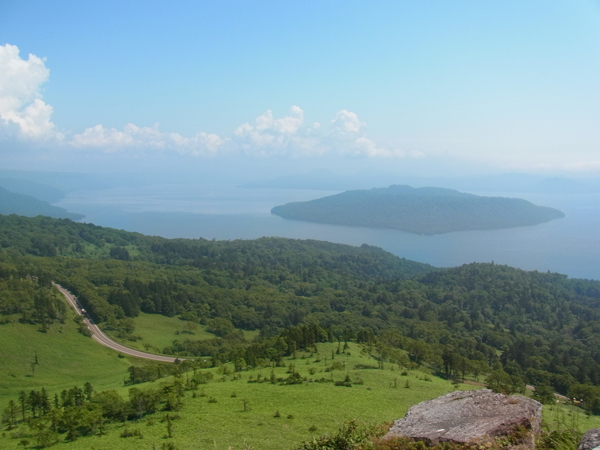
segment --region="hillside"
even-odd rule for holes
[[[564,395],[577,384],[600,386],[600,361],[595,357],[599,343],[596,330],[600,321],[600,282],[572,279],[558,274],[531,272],[490,264],[472,264],[441,270],[397,257],[380,249],[368,246],[356,247],[323,242],[273,238],[244,241],[214,241],[158,238],[59,219],[0,216],[0,260],[5,280],[36,274],[40,280],[52,279],[73,291],[100,325],[124,339],[136,338],[130,319],[141,313],[180,317],[201,324],[218,338],[203,341],[184,336],[161,350],[165,353],[184,356],[219,354],[221,359],[243,347],[246,361],[267,357],[271,338],[282,336],[290,344],[302,349],[310,342],[337,338],[381,345],[382,354],[396,355],[398,350],[405,351],[412,364],[430,364],[434,371],[451,376],[461,371],[480,372],[491,366],[501,367],[531,384],[550,384]],[[242,330],[258,331],[263,343],[255,348],[244,340]],[[21,315],[34,308],[33,303],[20,302]]]
[[[0,395],[14,400],[21,389],[32,389],[34,401],[41,386],[51,393],[79,380],[114,392],[91,394],[81,408],[68,402],[72,387],[53,402],[59,407],[26,410],[40,420],[16,421],[17,405],[5,410],[4,418],[14,416],[22,440],[43,447],[49,435],[73,448],[88,448],[100,438],[115,448],[147,448],[140,435],[152,440],[172,438],[179,448],[194,448],[193,428],[201,419],[203,443],[243,447],[243,439],[249,437],[262,448],[288,448],[294,442],[332,431],[358,405],[361,419],[380,422],[398,417],[409,405],[451,390],[464,379],[486,379],[500,389],[524,392],[525,383],[536,385],[536,393],[558,392],[581,400],[578,410],[600,415],[600,338],[600,281],[571,279],[561,274],[530,272],[492,264],[472,264],[441,270],[397,257],[378,248],[276,238],[232,241],[164,239],[60,219],[0,215],[0,332],[3,358],[12,368],[0,374]],[[51,279],[70,289],[104,331],[127,345],[176,356],[197,359],[178,366],[135,366],[89,339],[50,283]],[[180,410],[173,439],[166,417]],[[8,434],[0,443],[11,448],[22,445]],[[51,434],[45,414],[60,420]],[[141,390],[120,384],[153,381]],[[262,433],[260,423],[269,425],[276,433]],[[240,428],[225,427],[234,415]],[[19,342],[29,342],[26,351],[19,350]]]
[[[26,412],[27,421],[21,421],[21,411],[14,428],[8,430],[5,423],[0,434],[0,449],[38,448],[57,441],[52,447],[56,449],[160,449],[163,444],[170,443],[178,450],[192,450],[200,448],[271,449],[288,450],[321,435],[334,433],[344,420],[358,419],[361,424],[384,424],[401,416],[414,404],[455,390],[450,381],[438,378],[419,370],[402,371],[391,363],[378,371],[378,361],[355,344],[350,343],[344,352],[336,353],[337,344],[318,344],[318,352],[298,352],[295,358],[289,357],[278,367],[249,367],[236,371],[232,363],[209,368],[198,365],[177,376],[134,385],[122,383],[128,374],[125,361],[119,375],[113,376],[113,367],[104,371],[100,365],[108,360],[102,349],[94,377],[81,370],[79,379],[71,375],[66,383],[44,385],[51,400],[55,394],[68,401],[68,395],[60,396],[64,388],[66,393],[89,382],[95,393],[79,407],[72,405],[54,409],[45,416],[32,420],[31,410]],[[137,393],[156,396],[155,404],[140,410],[135,403]],[[46,378],[35,375],[35,387],[27,386],[27,393],[40,391]],[[164,391],[179,389],[175,403]],[[10,398],[0,398],[0,407],[5,410]],[[47,360],[40,357],[39,372],[47,367]],[[130,414],[129,421],[116,417],[119,413]],[[296,382],[291,382],[290,367],[295,372]],[[172,422],[170,431],[166,418],[167,414]],[[60,357],[71,358],[66,350]],[[107,380],[100,376],[104,373],[111,375]],[[159,365],[148,365],[148,369],[156,369]],[[347,376],[351,379],[346,385],[342,384]],[[113,354],[114,366],[119,359]],[[23,445],[21,440],[27,440],[30,445]],[[53,431],[44,436],[41,431]],[[55,336],[48,336],[50,343]]]
[[[537,206],[523,199],[496,197],[483,197],[442,188],[415,188],[395,185],[387,188],[350,191],[306,202],[295,202],[273,208],[271,212],[286,219],[300,220],[341,225],[396,229],[419,234],[437,234],[458,231],[506,228],[534,225],[563,217],[563,213],[553,208]]]
[[[14,214],[31,217],[41,215],[56,218],[68,218],[74,220],[78,220],[84,217],[83,215],[69,212],[65,209],[60,207],[54,206],[47,202],[28,195],[12,192],[0,186],[0,214]]]
[[[14,193],[24,194],[49,203],[54,203],[65,197],[65,192],[48,184],[16,178],[8,177],[3,177],[3,173],[0,169],[0,187],[4,188]]]

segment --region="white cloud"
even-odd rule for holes
[[[177,133],[168,133],[160,131],[157,124],[151,127],[139,127],[133,124],[127,124],[122,131],[112,128],[104,128],[101,124],[87,129],[71,138],[70,144],[77,148],[94,148],[103,150],[108,152],[125,151],[129,149],[148,150],[146,149],[172,150],[181,154],[200,155],[214,155],[227,141],[215,134],[199,133],[191,137],[186,137]]]
[[[255,118],[255,125],[244,123],[235,129],[233,135],[233,149],[249,156],[267,157],[272,156],[288,156],[293,157],[321,155],[327,150],[316,134],[316,130],[320,127],[318,123],[308,126],[304,125],[304,114],[302,109],[297,106],[292,106],[288,115],[278,119],[274,118],[271,110],[267,110],[264,114]]]
[[[172,133],[168,135],[169,139],[180,154],[188,154],[196,156],[211,155],[217,155],[221,149],[225,149],[229,140],[227,139],[223,139],[216,134],[210,134],[203,132],[201,132],[190,138],[185,137],[177,133]]]
[[[94,148],[109,152],[124,151],[134,149],[147,151],[151,149],[162,150],[197,156],[207,156],[225,154],[241,154],[251,157],[288,157],[297,158],[330,155],[375,158],[401,158],[423,156],[417,152],[406,152],[402,150],[383,148],[365,135],[366,124],[358,119],[355,113],[345,110],[339,111],[331,122],[331,126],[325,131],[318,122],[305,126],[303,110],[297,106],[292,106],[288,115],[276,119],[270,109],[255,119],[254,124],[244,123],[235,129],[231,138],[223,138],[215,134],[201,132],[189,138],[178,133],[169,133],[160,131],[157,123],[152,127],[139,127],[133,124],[128,124],[121,130],[97,125],[73,136],[68,143],[77,148]]]
[[[272,111],[268,110],[263,114],[255,119],[255,124],[245,123],[236,128],[232,140],[234,149],[248,156],[266,157],[271,156],[306,157],[327,155],[375,158],[401,158],[418,156],[416,152],[407,152],[397,149],[389,149],[378,145],[372,140],[366,136],[366,124],[360,120],[356,114],[347,110],[342,110],[337,112],[328,129],[323,129],[320,123],[316,122],[311,125],[304,125],[304,112],[297,106],[293,106],[287,116],[277,119],[273,117]]]
[[[335,118],[331,122],[331,127],[329,141],[332,147],[338,154],[356,157],[381,158],[395,158],[418,157],[423,155],[416,152],[408,152],[401,149],[387,148],[379,145],[374,141],[366,136],[366,123],[361,121],[358,117],[356,113],[346,110],[337,111]]]
[[[43,59],[30,54],[27,60],[20,58],[18,46],[7,44],[0,47],[0,139],[16,139],[28,142],[47,142],[53,140],[60,145],[78,149],[95,149],[104,152],[122,152],[145,153],[149,151],[162,152],[174,152],[185,155],[208,156],[227,154],[237,154],[253,157],[284,157],[297,158],[329,155],[373,158],[405,157],[410,154],[403,151],[382,147],[366,136],[366,124],[353,112],[346,110],[338,111],[327,127],[319,123],[305,124],[303,110],[297,106],[292,106],[288,114],[276,119],[270,109],[255,119],[254,124],[245,123],[237,127],[228,139],[215,134],[200,132],[192,136],[184,136],[178,133],[161,131],[157,124],[150,127],[141,127],[131,123],[120,129],[105,127],[99,124],[69,136],[56,132],[52,119],[53,108],[42,100],[41,86],[49,79],[49,71]]]
[[[257,117],[256,122],[256,129],[262,131],[270,130],[275,133],[288,134],[295,134],[302,125],[304,120],[302,109],[297,106],[292,106],[290,109],[290,115],[279,119],[273,119],[272,111],[268,110],[261,116]]]
[[[83,132],[72,137],[70,143],[76,147],[83,147],[102,148],[108,150],[113,150],[130,146],[135,142],[132,136],[124,132],[119,131],[113,128],[105,128],[101,125],[97,125],[87,129]]]
[[[7,44],[0,47],[0,126],[0,137],[16,137],[28,140],[53,139],[61,139],[62,135],[54,131],[54,125],[51,120],[53,108],[41,100],[41,86],[49,78],[49,70],[45,65],[44,60],[34,55],[30,54],[27,60],[20,59],[18,46]]]
[[[332,125],[332,134],[344,138],[356,136],[361,132],[366,125],[365,123],[360,121],[355,113],[345,110],[341,110],[336,113],[336,117],[331,121]]]

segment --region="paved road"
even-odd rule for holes
[[[177,358],[152,354],[139,351],[126,347],[113,341],[94,324],[86,313],[84,313],[81,306],[75,297],[67,290],[61,286],[55,283],[53,284],[65,297],[69,303],[75,310],[77,314],[83,317],[84,322],[90,331],[91,333],[91,337],[99,343],[116,351],[141,358],[165,362],[174,362]]]

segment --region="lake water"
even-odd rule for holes
[[[524,269],[564,273],[571,277],[600,279],[600,194],[577,194],[561,195],[484,193],[472,192],[481,195],[495,195],[523,198],[539,205],[555,207],[565,213],[567,217],[536,226],[497,230],[458,232],[432,236],[423,236],[399,231],[328,225],[286,220],[270,214],[271,207],[289,202],[308,200],[334,194],[330,191],[259,189],[238,188],[230,185],[187,184],[183,185],[158,185],[73,192],[56,205],[86,215],[85,221],[99,225],[171,238],[177,237],[225,240],[258,238],[264,236],[274,236],[302,239],[314,239],[354,245],[368,244],[380,247],[399,256],[440,267],[455,266],[472,262],[494,262]]]

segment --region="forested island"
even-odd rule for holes
[[[484,197],[442,188],[413,188],[409,186],[394,185],[387,188],[376,188],[368,190],[355,190],[304,202],[295,202],[275,207],[270,211],[281,218],[341,225],[396,229],[413,233],[430,235],[458,231],[496,229],[535,225],[555,219],[564,217],[564,213],[553,208],[535,205],[523,199],[498,197]]]

